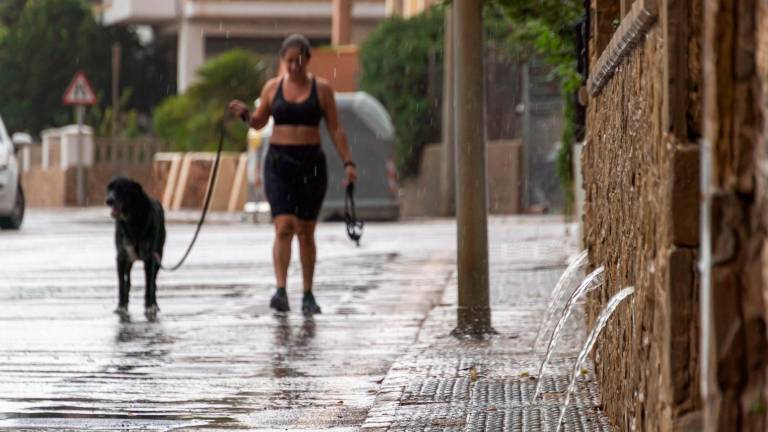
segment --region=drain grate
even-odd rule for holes
[[[536,380],[529,378],[517,378],[498,380],[483,379],[473,383],[467,376],[459,378],[431,378],[409,382],[404,390],[400,403],[406,405],[437,403],[468,403],[473,406],[504,407],[521,406],[529,404],[536,386]],[[569,384],[568,377],[564,375],[545,376],[541,394],[535,405],[543,405],[560,404],[564,401],[565,392]],[[577,386],[571,400],[573,404],[584,406],[600,406],[599,394],[594,383],[587,378],[582,378],[577,381]]]
[[[536,381],[528,378],[518,378],[495,381],[478,381],[472,386],[471,397],[471,404],[475,406],[513,406],[528,405],[535,391]],[[565,392],[569,384],[568,377],[564,375],[557,376],[546,376],[542,385],[541,397],[534,403],[539,404],[560,404],[564,401]],[[573,404],[588,406],[599,406],[600,402],[597,390],[593,382],[586,379],[577,380],[577,386],[571,400]]]
[[[396,413],[392,422],[387,429],[388,432],[413,432],[417,431],[432,432],[456,432],[466,430],[467,420],[467,411],[465,407],[461,405],[445,404],[431,404],[427,405],[400,405]]]
[[[428,379],[421,381],[411,382],[405,391],[400,403],[404,405],[415,404],[449,402],[465,402],[469,400],[471,382],[469,378],[452,378],[448,379]]]
[[[554,406],[536,406],[518,407],[501,410],[475,410],[470,412],[465,429],[467,431],[499,431],[522,432],[555,432],[560,413],[560,407]],[[608,420],[593,407],[569,407],[566,413],[566,417],[561,432],[610,432],[610,426]]]

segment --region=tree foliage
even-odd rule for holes
[[[441,79],[443,52],[443,6],[436,6],[422,14],[410,18],[392,17],[384,21],[368,38],[360,50],[361,77],[360,82],[361,88],[380,100],[392,116],[397,136],[396,160],[399,174],[406,177],[416,174],[424,145],[440,140],[442,84]],[[535,15],[539,1],[498,0],[498,3],[487,2],[484,10],[483,21],[486,46],[494,45],[497,52],[506,54],[509,61],[522,62],[531,57],[543,58],[552,68],[568,92],[578,87],[580,80],[575,70],[575,56],[569,21],[578,17],[578,11],[572,7],[573,2],[562,11],[557,0],[542,0],[541,10],[547,7],[553,10],[541,16]]]
[[[267,68],[264,62],[248,52],[241,50],[232,50],[210,60],[198,70],[199,80],[188,89],[184,94],[168,97],[155,110],[154,119],[155,131],[157,135],[169,141],[175,150],[185,151],[214,150],[218,142],[220,130],[219,126],[225,117],[227,102],[233,98],[251,102],[258,96],[267,78]],[[227,141],[230,149],[240,151],[244,150],[244,141],[240,137],[245,135],[246,127],[243,122],[226,122],[226,132],[231,139]],[[231,145],[230,141],[238,144]]]
[[[158,46],[142,46],[134,30],[118,27],[102,27],[93,18],[88,3],[83,0],[14,0],[4,4],[0,11],[1,27],[6,30],[0,32],[0,112],[10,129],[37,132],[46,127],[60,126],[73,121],[72,109],[62,105],[61,97],[76,71],[83,70],[90,79],[98,98],[98,106],[92,109],[88,118],[93,122],[100,122],[100,116],[111,103],[111,66],[112,44],[118,41],[122,46],[121,88],[130,90],[130,98],[124,106],[146,113],[167,93],[175,89],[175,85],[168,76],[163,49]]]
[[[24,7],[28,0],[3,0],[0,4],[0,26],[11,27],[17,23]]]
[[[495,0],[497,5],[501,7],[513,30],[508,37],[509,47],[531,47],[536,55],[540,56],[552,67],[560,80],[565,106],[564,112],[565,122],[557,158],[557,172],[565,191],[566,205],[571,205],[573,198],[573,180],[572,147],[577,134],[576,113],[577,108],[573,95],[582,84],[582,77],[577,70],[576,27],[584,18],[584,2],[577,0]]]
[[[430,64],[434,65],[442,63],[443,39],[443,26],[442,9],[434,8],[425,13],[408,19],[393,17],[386,20],[369,36],[360,49],[361,76],[360,87],[382,102],[392,117],[396,132],[396,164],[401,177],[416,174],[421,153],[425,144],[440,141],[439,88],[430,87]]]

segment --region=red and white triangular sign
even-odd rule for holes
[[[97,103],[96,97],[91,85],[83,71],[78,71],[75,75],[72,81],[63,95],[63,103],[66,105],[92,105]]]

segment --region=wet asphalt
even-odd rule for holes
[[[319,260],[314,289],[324,314],[305,318],[300,311],[301,276],[296,250],[289,276],[290,314],[274,314],[267,305],[274,286],[271,259],[272,227],[214,219],[206,225],[186,265],[176,273],[161,273],[158,280],[159,315],[153,320],[143,315],[143,268],[135,264],[129,316],[114,315],[117,297],[113,227],[105,209],[30,212],[20,232],[0,232],[0,430],[357,430],[362,424],[390,367],[413,343],[422,322],[439,299],[455,268],[455,226],[453,221],[367,224],[360,249],[346,239],[343,224],[325,223],[318,227]],[[169,223],[166,258],[170,263],[182,255],[195,227],[191,224]]]

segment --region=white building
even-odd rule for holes
[[[348,39],[342,42],[355,43],[362,41],[389,12],[402,14],[401,0],[102,0],[101,8],[102,22],[106,25],[150,25],[158,37],[170,38],[176,42],[177,74],[178,90],[183,92],[196,78],[196,70],[210,57],[232,48],[242,48],[265,54],[276,54],[283,38],[291,33],[301,33],[307,36],[315,46],[331,43],[332,23],[335,11],[338,18],[339,4],[351,3],[348,23],[342,20],[341,24]]]

